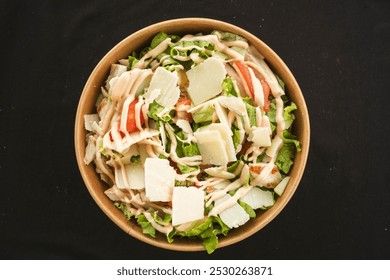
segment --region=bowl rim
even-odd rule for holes
[[[277,199],[275,205],[260,215],[263,218],[256,223],[252,219],[245,226],[235,229],[239,234],[219,238],[218,248],[220,248],[234,244],[251,236],[269,224],[283,210],[294,194],[302,178],[306,165],[309,152],[310,140],[310,124],[308,111],[304,97],[296,80],[290,70],[281,58],[266,44],[262,40],[246,30],[233,24],[215,19],[197,17],[171,19],[155,23],[140,29],[126,37],[109,50],[100,60],[91,73],[82,91],[77,108],[74,131],[74,139],[75,151],[78,167],[86,187],[95,202],[104,213],[119,227],[128,234],[141,241],[160,248],[179,251],[201,251],[205,250],[200,241],[192,242],[177,242],[169,243],[164,239],[150,237],[142,233],[136,225],[122,217],[118,216],[120,210],[115,207],[113,202],[99,192],[94,185],[94,180],[88,174],[90,166],[84,165],[84,153],[86,144],[84,124],[84,104],[90,97],[88,91],[97,89],[97,76],[103,76],[107,77],[109,69],[102,69],[126,56],[118,57],[129,49],[127,45],[132,41],[143,37],[146,32],[151,39],[158,32],[151,32],[158,30],[162,31],[182,29],[181,25],[196,25],[191,28],[184,28],[202,32],[207,29],[211,31],[215,29],[230,31],[240,35],[247,39],[250,43],[262,48],[261,53],[271,68],[283,69],[283,74],[277,72],[282,78],[289,77],[288,93],[292,88],[299,103],[298,107],[299,119],[302,126],[299,139],[304,144],[301,151],[297,154],[292,169],[293,173],[284,194]],[[132,51],[139,48],[149,40],[138,43],[138,47],[131,47]],[[299,166],[295,165],[299,157]],[[111,206],[107,203],[107,199],[111,202]],[[271,57],[273,62],[268,62]],[[190,32],[185,31],[181,34]]]

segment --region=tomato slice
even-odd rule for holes
[[[132,101],[129,106],[126,124],[126,129],[128,133],[134,132],[139,130],[136,124],[136,111],[135,107],[138,102],[138,100],[136,99]],[[125,133],[120,130],[120,123],[118,123],[118,127],[117,128],[121,138],[124,138],[125,137]],[[140,112],[140,122],[142,127],[145,122],[145,120],[141,110]],[[111,133],[110,131],[109,136],[111,141],[113,142],[113,138]]]
[[[248,68],[242,61],[238,60],[234,62],[234,65],[239,71],[247,86],[250,93],[252,100],[254,97],[254,90],[251,76]]]
[[[262,86],[264,95],[264,108],[263,108],[265,112],[268,112],[270,109],[270,99],[269,101],[270,88],[267,82],[263,79],[259,81],[260,82]]]
[[[137,98],[130,103],[128,111],[126,126],[126,129],[128,133],[134,132],[138,130],[136,123],[136,109],[135,109],[138,102]],[[143,125],[145,121],[145,120],[141,110],[140,113],[140,120],[141,126]]]
[[[125,136],[125,132],[124,134],[120,129],[120,123],[118,123],[118,128],[117,128],[119,133],[121,137],[122,138],[126,137]],[[110,130],[109,135],[110,141],[112,142],[114,141],[112,135],[111,131]]]
[[[240,61],[235,61],[234,63],[237,68],[240,72],[242,76],[242,77],[245,81],[251,94],[252,100],[254,97],[254,89],[251,76],[248,68],[245,64]],[[267,113],[270,109],[270,102],[269,100],[270,88],[268,84],[264,78],[261,74],[254,70],[253,70],[255,75],[259,80],[262,86],[264,95],[264,105],[263,110]]]

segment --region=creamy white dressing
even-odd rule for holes
[[[144,213],[143,213],[146,219],[150,222],[153,227],[154,228],[158,231],[166,235],[167,235],[173,230],[173,226],[171,224],[161,225],[155,221],[151,213],[145,211]]]
[[[166,49],[171,41],[171,39],[169,38],[167,38],[154,48],[145,54],[134,66],[134,68],[137,68],[142,69],[146,68],[150,61],[151,61]]]
[[[139,131],[143,130],[142,124],[141,121],[141,115],[143,114],[141,109],[144,104],[144,100],[142,96],[140,96],[136,105],[135,106],[135,114],[136,126]]]

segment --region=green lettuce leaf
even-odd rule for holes
[[[169,38],[171,38],[171,42],[176,42],[180,40],[180,37],[176,35],[168,35],[167,33],[163,32],[159,32],[159,33],[155,35],[151,42],[150,47],[151,48],[153,49],[166,39]]]
[[[171,119],[171,117],[169,113],[166,114],[160,117],[159,117],[158,113],[159,114],[166,108],[155,101],[153,101],[149,106],[148,116],[156,121],[162,120],[164,122],[169,122]]]
[[[237,127],[233,125],[232,128],[233,137],[232,140],[233,138],[233,143],[235,150],[237,147],[237,146],[241,144],[240,139],[241,141],[241,135],[240,131]]]
[[[256,213],[252,207],[246,203],[241,201],[238,202],[240,206],[244,209],[251,219],[252,218],[256,218]]]
[[[246,109],[249,117],[250,125],[251,126],[255,126],[257,125],[256,116],[256,107],[253,106],[247,103],[245,103]]]
[[[138,223],[141,227],[144,234],[152,236],[154,239],[156,236],[156,231],[151,224],[146,218],[144,214],[141,214],[137,216],[137,221]]]
[[[127,220],[130,220],[134,215],[130,212],[125,204],[120,202],[115,202],[114,205],[123,212]]]
[[[247,42],[247,40],[243,37],[239,35],[234,33],[217,30],[216,30],[211,33],[212,35],[216,35],[220,40],[229,41],[242,41]]]
[[[214,106],[210,105],[203,107],[191,115],[195,123],[202,123],[212,121],[213,115],[215,110]]]
[[[284,143],[289,144],[294,144],[297,151],[300,152],[301,150],[300,142],[295,135],[294,135],[287,129],[283,131],[282,138]]]
[[[284,110],[283,114],[285,123],[285,128],[288,129],[292,124],[295,119],[294,113],[293,115],[291,112],[298,109],[295,103],[291,102],[291,104],[290,105],[285,107]]]
[[[226,236],[229,230],[229,228],[223,223],[219,217],[208,217],[205,221],[199,224],[195,224],[195,226],[188,230],[180,232],[176,232],[176,235],[180,236],[189,237],[197,237],[202,240],[203,245],[210,255],[218,246],[218,235],[222,234]]]
[[[202,244],[206,250],[208,254],[211,254],[217,249],[218,245],[218,239],[217,235],[213,234],[211,236],[203,240]]]
[[[128,56],[128,70],[130,70],[134,68],[135,64],[139,61],[139,57],[137,53],[135,52],[132,53],[132,54]]]
[[[286,174],[288,173],[293,163],[293,159],[295,155],[295,145],[291,143],[285,143],[280,150],[276,159],[275,163],[279,170]]]
[[[233,83],[231,78],[225,78],[222,83],[222,87],[223,91],[226,96],[233,96],[237,97],[238,95],[239,94],[235,91]]]
[[[207,230],[208,228],[212,228],[213,217],[209,217],[202,223],[201,223],[186,231],[176,232],[176,235],[183,236],[191,237],[192,236],[198,236],[203,232]]]
[[[197,166],[191,166],[183,165],[178,163],[177,166],[182,174],[190,173],[198,170],[200,168]]]

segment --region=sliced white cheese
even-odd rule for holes
[[[165,159],[153,158],[147,158],[145,162],[145,189],[147,198],[152,201],[162,201],[166,202],[171,201],[172,197],[172,193],[174,186],[176,173],[174,169],[169,165],[169,161]]]
[[[115,180],[116,186],[120,189],[126,189],[127,187],[126,181],[125,183],[123,175],[122,170],[121,168],[115,168],[115,172],[114,177],[115,175]]]
[[[284,191],[287,186],[290,179],[290,176],[286,176],[286,177],[282,179],[282,180],[274,189],[275,193],[279,196],[281,196],[282,195]]]
[[[261,190],[260,188],[256,187],[254,187],[239,200],[251,206],[254,210],[261,208],[262,209],[266,209],[274,205],[275,200],[273,195],[272,192],[268,191]]]
[[[134,190],[144,189],[145,187],[145,172],[141,162],[137,162],[139,163],[132,163],[128,165],[125,166],[126,173],[128,182],[130,189],[136,189]]]
[[[236,202],[230,207],[222,211],[219,215],[219,216],[223,222],[224,223],[230,228],[236,228],[246,223],[250,218],[247,212]],[[231,196],[227,194],[225,196],[215,201],[215,206],[217,206],[227,200],[231,198]]]
[[[173,189],[172,204],[172,225],[175,226],[186,223],[201,219],[204,217],[204,191],[199,189],[195,187],[176,187]]]
[[[106,81],[106,88],[109,89],[111,85],[110,81],[114,78],[118,77],[123,73],[126,71],[127,71],[127,67],[123,65],[119,64],[112,64],[111,66],[110,73]]]
[[[162,67],[158,67],[155,72],[150,82],[150,85],[146,94],[145,98],[147,99],[150,94],[156,89],[160,90],[160,93],[155,100],[159,104],[165,107],[170,110],[174,107],[178,100],[180,95],[180,90],[177,84],[178,80],[178,76],[177,76],[176,72],[171,72]]]
[[[96,141],[92,135],[91,134],[88,138],[88,142],[87,146],[85,150],[84,163],[88,165],[89,164],[95,159],[96,153]]]
[[[201,154],[203,163],[207,164],[222,165],[226,165],[228,162],[228,157],[225,146],[226,145],[222,138],[220,133],[215,130],[201,130],[203,131],[198,131],[194,133],[195,138],[197,139],[197,143],[199,150]]]
[[[245,114],[246,110],[245,104],[242,99],[243,98],[240,98],[232,96],[221,96],[217,99],[221,106],[222,106],[229,109],[229,110],[234,112],[241,116],[244,114]]]
[[[193,133],[192,128],[190,124],[187,120],[182,119],[178,119],[176,122],[176,125],[183,130],[184,133],[192,135],[191,134]]]
[[[267,147],[271,146],[271,137],[269,133],[269,129],[266,127],[251,127],[251,129],[248,135],[248,140],[253,142],[256,146],[261,147]]]
[[[203,62],[186,72],[189,81],[188,92],[194,104],[194,105],[198,105],[214,97],[219,94],[222,90],[222,82],[226,75],[226,70],[224,65],[221,59],[214,57],[212,57],[207,59]]]
[[[213,123],[208,126],[209,130],[213,131],[217,131],[220,133],[221,137],[223,140],[227,155],[228,159],[228,162],[235,161],[237,160],[233,142],[231,129],[227,126],[221,123]]]
[[[93,127],[93,123],[99,123],[99,118],[98,114],[87,114],[85,115],[84,116],[84,125],[86,130],[89,131],[94,131]]]

